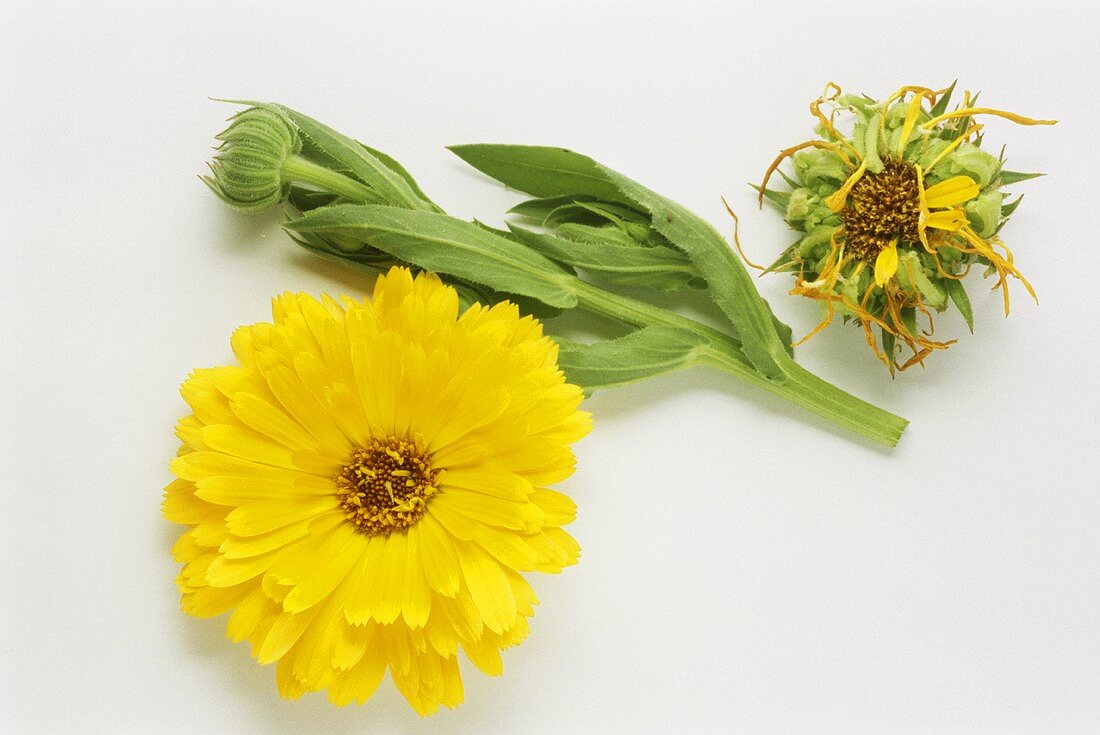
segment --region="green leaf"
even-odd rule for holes
[[[896,343],[896,338],[894,334],[882,328],[880,332],[882,340],[882,345],[883,353],[890,362],[889,369],[893,375],[894,370],[894,363]]]
[[[929,115],[931,119],[945,113],[953,92],[957,83],[955,79],[940,97],[936,103],[931,109]]]
[[[293,232],[323,235],[345,235],[357,238],[397,259],[424,269],[450,275],[484,285],[494,290],[531,297],[553,307],[571,308],[577,305],[577,296],[572,287],[574,279],[556,263],[514,241],[495,234],[475,224],[434,212],[373,205],[336,205],[328,208],[314,210],[285,226]]]
[[[560,148],[485,144],[457,146],[450,148],[465,161],[508,186],[542,197],[585,195],[639,209],[650,214],[652,227],[675,247],[685,252],[706,280],[713,298],[741,339],[745,353],[760,372],[770,379],[783,379],[785,366],[790,358],[790,329],[774,318],[770,308],[757,291],[748,272],[721,235],[711,225],[681,206],[585,156]]]
[[[653,228],[673,245],[686,253],[707,283],[712,298],[733,326],[742,342],[742,348],[758,371],[770,379],[781,379],[784,374],[784,366],[791,353],[791,329],[776,319],[766,301],[759,295],[745,266],[714,227],[682,206],[609,169],[604,169],[628,199],[651,214]]]
[[[305,143],[315,152],[320,152],[337,165],[327,167],[346,171],[374,190],[388,203],[413,209],[431,209],[435,207],[418,196],[403,176],[397,173],[360,143],[295,110],[278,104],[278,109],[288,116],[299,131]],[[303,152],[308,151],[304,145]]]
[[[560,344],[559,365],[570,381],[587,389],[623,385],[693,365],[700,352],[707,344],[707,340],[696,334],[668,326],[649,326],[617,339],[589,345]]]
[[[403,179],[416,196],[424,202],[430,205],[436,212],[443,213],[443,210],[430,199],[422,190],[410,173],[397,161],[385,153],[359,142],[359,145],[363,147],[368,153],[376,158],[392,171]]]
[[[524,201],[510,209],[508,213],[526,217],[537,222],[542,225],[546,225],[553,214],[564,208],[578,207],[581,201],[592,201],[591,197],[558,196],[560,197],[537,198]]]
[[[781,212],[786,213],[791,196],[791,192],[782,192],[777,190],[767,189],[763,189],[764,198],[778,207]],[[761,190],[759,186],[750,184],[753,189],[759,193]]]
[[[770,265],[761,274],[776,272],[792,272],[799,263],[795,258],[799,244],[799,242],[796,242],[783,251],[781,255]]]
[[[302,212],[309,211],[316,208],[332,204],[338,197],[332,193],[302,186],[292,185],[288,197],[288,201],[297,209]]]
[[[513,234],[531,248],[556,261],[600,275],[614,283],[625,286],[654,288],[663,291],[676,291],[700,275],[683,253],[666,247],[645,247],[634,244],[620,244],[567,239],[554,234],[534,232],[509,223]]]
[[[1001,215],[1002,219],[1006,219],[1012,215],[1022,200],[1024,195],[1022,194],[1013,201],[1003,205],[1001,209]]]
[[[594,160],[563,148],[536,146],[489,144],[454,145],[447,148],[475,168],[510,187],[538,197],[575,197],[579,195],[629,205],[605,171]]]
[[[910,333],[914,335],[918,334],[917,316],[915,308],[910,307],[901,309],[901,314],[902,320]]]
[[[945,279],[945,288],[951,300],[959,310],[967,324],[971,332],[973,332],[973,315],[972,306],[961,280],[957,279]]]
[[[1023,181],[1039,177],[1046,175],[1042,173],[1027,173],[1002,170],[998,177],[1002,186],[1006,186]]]
[[[602,224],[597,226],[570,222],[564,222],[557,226],[554,232],[565,240],[639,249],[651,249],[644,243],[640,242],[617,226]],[[681,260],[687,259],[680,251],[675,251],[681,256]],[[665,251],[672,248],[665,247]]]

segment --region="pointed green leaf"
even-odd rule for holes
[[[590,158],[562,148],[484,144],[458,146],[450,148],[465,161],[507,185],[540,197],[586,195],[621,204],[650,213],[652,227],[674,246],[684,251],[707,281],[713,298],[741,338],[744,350],[758,370],[771,379],[783,379],[784,366],[790,355],[790,329],[775,318],[767,304],[757,291],[744,266],[720,234],[709,224],[686,209]]]
[[[570,381],[587,389],[623,385],[693,365],[707,341],[704,337],[674,327],[649,326],[617,339],[590,345],[560,344],[559,365]]]
[[[376,191],[387,203],[412,209],[432,209],[433,205],[423,200],[417,195],[403,176],[397,173],[360,143],[295,110],[281,105],[275,106],[289,117],[303,138],[303,152],[308,154],[307,144],[314,154],[321,153],[328,159],[329,167],[339,171],[345,171]]]
[[[915,308],[910,307],[901,309],[901,314],[902,320],[909,332],[914,335],[918,334],[917,313]]]
[[[680,205],[665,198],[628,178],[609,169],[604,169],[626,198],[651,214],[653,228],[673,245],[686,253],[707,283],[713,299],[735,329],[742,342],[744,352],[762,374],[773,379],[781,379],[784,374],[783,366],[791,351],[791,332],[789,327],[776,319],[766,301],[761,297],[745,267],[723,237],[707,222]]]
[[[1005,186],[1046,175],[1042,173],[1027,173],[1002,170],[998,177],[1002,185]]]
[[[510,187],[538,197],[564,197],[587,196],[606,201],[629,204],[601,167],[592,159],[562,148],[517,145],[471,144],[447,147],[454,153],[475,168]]]
[[[787,211],[791,196],[791,192],[783,192],[776,190],[768,189],[764,189],[763,192],[765,199],[778,207],[781,212],[785,214]],[[750,184],[753,189],[759,193],[761,190],[759,186]]]
[[[945,287],[950,298],[962,315],[968,326],[971,332],[973,332],[973,315],[972,306],[961,280],[957,279],[946,279],[945,283]]]
[[[444,211],[430,199],[422,190],[410,173],[396,160],[387,154],[360,142],[359,145],[363,147],[369,154],[373,156],[404,180],[415,195],[424,202],[430,205],[436,211],[442,213]]]
[[[288,200],[298,211],[305,212],[323,206],[327,206],[333,203],[338,197],[332,193],[302,186],[292,185],[288,196]]]
[[[892,375],[894,372],[894,363],[896,343],[896,338],[893,333],[882,329],[880,332],[882,340],[882,347],[883,353],[890,362],[889,368]]]
[[[955,79],[940,97],[930,111],[930,119],[938,116],[946,112],[953,92],[957,83]]]
[[[312,211],[285,226],[293,232],[354,237],[402,261],[423,269],[450,275],[489,287],[494,290],[531,297],[553,307],[571,308],[577,305],[577,297],[572,288],[573,277],[552,261],[517,242],[495,234],[475,224],[430,211],[405,209],[375,205],[337,205]]]
[[[683,253],[666,247],[645,247],[634,244],[620,244],[567,239],[554,234],[535,232],[509,224],[513,234],[531,248],[556,261],[597,274],[614,283],[625,286],[654,288],[663,291],[676,291],[700,275]]]
[[[508,213],[526,217],[538,222],[543,225],[547,225],[549,217],[561,208],[578,206],[583,201],[591,201],[591,198],[568,196],[553,197],[532,199],[524,201],[510,209]]]
[[[1022,200],[1024,195],[1022,194],[1013,201],[1003,205],[1001,209],[1001,215],[1002,219],[1006,219],[1012,215]]]

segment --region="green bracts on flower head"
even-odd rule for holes
[[[1023,125],[1054,124],[976,105],[968,92],[959,108],[947,112],[954,86],[938,91],[922,87],[904,87],[880,103],[865,96],[842,95],[832,83],[810,107],[817,120],[820,137],[783,150],[769,168],[759,189],[761,204],[766,200],[778,206],[799,237],[768,270],[797,273],[793,293],[813,299],[822,308],[823,320],[803,341],[820,331],[837,316],[860,325],[867,343],[891,372],[922,363],[933,351],[945,349],[956,342],[932,340],[936,325],[931,314],[955,305],[973,330],[973,313],[961,281],[975,265],[998,278],[995,288],[1002,289],[1005,315],[1009,309],[1008,280],[1017,279],[1034,298],[1035,294],[1014,263],[1012,254],[998,234],[1019,201],[1006,205],[1001,187],[1036,176],[1003,170],[1003,160],[982,150],[978,116],[995,115]],[[790,186],[789,192],[767,189],[769,179],[787,157],[792,160],[792,175],[781,174]],[[841,132],[833,123],[844,112],[851,121],[850,132]],[[913,353],[899,364],[896,353],[904,347]],[[820,111],[825,104],[834,107],[830,115]]]
[[[777,321],[724,240],[710,225],[678,205],[586,157],[561,149],[515,146],[465,146],[454,149],[474,165],[539,198],[519,205],[513,212],[539,223],[537,230],[510,223],[505,231],[447,216],[421,190],[406,170],[392,158],[287,107],[255,103],[244,114],[285,124],[291,142],[282,150],[271,136],[234,133],[233,144],[261,150],[268,188],[264,197],[243,195],[221,184],[230,163],[238,163],[228,143],[219,153],[209,185],[232,206],[251,212],[285,200],[294,209],[285,228],[294,241],[311,251],[369,273],[398,263],[438,273],[459,290],[464,301],[514,301],[523,311],[544,317],[577,307],[608,318],[625,330],[623,336],[587,346],[560,340],[560,366],[587,390],[631,382],[693,365],[703,365],[731,374],[878,443],[894,446],[908,422],[857,399],[800,368],[790,356],[789,330]],[[728,319],[728,329],[717,329],[614,289],[621,287],[672,292],[691,287],[710,297]],[[484,162],[494,159],[495,171]]]

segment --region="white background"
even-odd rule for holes
[[[0,17],[0,198],[4,215],[0,272],[0,732],[9,733],[762,732],[1100,732],[1100,645],[1097,333],[1097,11],[1081,3],[764,3],[496,3],[190,3],[188,8],[4,2]],[[581,505],[573,531],[585,549],[580,566],[533,581],[542,599],[530,640],[505,654],[506,676],[491,680],[467,668],[465,705],[421,722],[387,682],[366,707],[335,710],[318,694],[291,703],[278,699],[273,673],[223,637],[224,620],[195,620],[180,613],[168,549],[178,531],[158,514],[176,420],[185,410],[176,389],[191,367],[225,363],[232,328],[269,317],[269,297],[286,289],[362,293],[370,284],[294,248],[272,216],[244,217],[226,209],[196,179],[231,108],[207,96],[280,100],[394,155],[452,214],[495,221],[518,197],[472,173],[442,147],[463,141],[557,144],[585,151],[729,229],[719,194],[742,213],[748,251],[766,261],[791,239],[776,213],[755,211],[749,189],[778,149],[809,137],[807,105],[827,80],[880,97],[902,84],[944,85],[957,77],[991,105],[1063,121],[1055,128],[1022,128],[990,119],[986,145],[1007,144],[1011,168],[1050,175],[1013,188],[1028,195],[1004,234],[1042,298],[1037,307],[1017,287],[1014,314],[1004,320],[998,298],[972,280],[978,333],[893,382],[851,329],[836,325],[797,353],[810,369],[914,422],[896,452],[878,450],[727,377],[697,369],[593,396],[596,430],[578,446],[579,471],[564,487]],[[786,296],[786,276],[759,281],[779,315],[804,334],[817,320],[812,305]],[[943,333],[962,330],[955,317],[942,320]]]

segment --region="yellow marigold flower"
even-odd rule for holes
[[[935,350],[947,349],[956,340],[936,341],[933,314],[955,305],[972,328],[972,310],[962,281],[975,263],[997,278],[994,288],[1002,290],[1005,315],[1009,310],[1009,279],[1018,279],[1034,298],[1034,290],[1014,264],[1012,254],[998,234],[1020,200],[1006,203],[1002,188],[1037,175],[1004,170],[1004,161],[981,150],[981,116],[996,116],[1024,125],[1047,125],[1055,122],[973,105],[976,97],[967,92],[957,109],[946,111],[954,86],[941,90],[915,86],[903,87],[880,103],[866,96],[845,95],[832,83],[809,107],[822,137],[782,150],[766,172],[759,189],[761,204],[766,198],[782,208],[786,221],[801,235],[768,270],[796,272],[794,293],[822,303],[825,317],[801,342],[820,332],[838,315],[861,325],[868,344],[891,372],[921,363]],[[790,192],[767,189],[768,181],[787,158],[793,159],[793,174],[781,174],[791,188]],[[854,121],[849,134],[839,132],[835,119],[843,113]],[[908,347],[913,354],[899,366],[895,360],[895,348]],[[873,329],[881,335],[881,350]]]
[[[574,520],[575,506],[568,497],[545,487],[571,475],[575,461],[569,445],[590,431],[590,415],[578,410],[582,389],[567,383],[557,365],[557,348],[534,318],[520,316],[515,305],[473,306],[460,315],[457,293],[432,275],[395,268],[378,280],[372,301],[287,294],[273,301],[273,321],[240,328],[231,342],[239,365],[194,371],[181,390],[193,413],[177,424],[183,446],[170,468],[177,477],[167,488],[162,512],[169,520],[190,526],[172,549],[183,568],[178,578],[184,611],[203,618],[232,610],[226,632],[233,641],[248,640],[259,663],[275,663],[279,693],[288,698],[323,689],[334,704],[365,703],[388,670],[397,688],[422,716],[463,699],[457,656],[460,647],[475,666],[490,676],[502,673],[500,650],[523,640],[537,599],[521,572],[556,572],[576,562],[580,547],[561,527]]]

